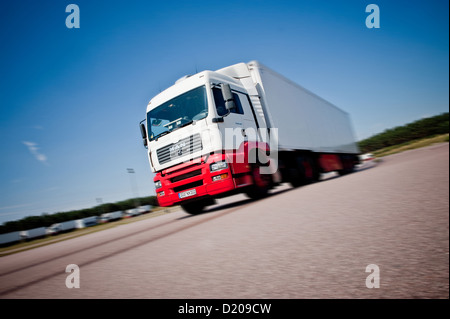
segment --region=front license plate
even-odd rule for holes
[[[178,194],[180,199],[183,198],[191,196],[196,195],[196,189],[192,189],[184,192],[182,192]]]

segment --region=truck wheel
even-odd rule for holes
[[[206,205],[203,201],[198,201],[189,203],[183,204],[181,204],[182,209],[186,212],[193,215],[199,214],[203,213],[203,211]]]
[[[246,195],[252,199],[258,199],[262,198],[266,196],[271,185],[272,179],[271,175],[269,174],[261,174],[260,171],[260,166],[256,165],[252,165],[251,172],[252,177],[253,181],[253,185],[247,190]]]
[[[319,179],[319,174],[312,160],[308,157],[300,157],[302,156],[296,158],[295,167],[290,169],[290,183],[294,188],[302,186],[313,182]]]

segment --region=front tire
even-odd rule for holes
[[[181,204],[182,209],[186,212],[192,215],[195,215],[203,213],[203,211],[206,205],[204,202],[200,201],[196,201],[196,202],[187,203],[185,204]]]
[[[256,165],[252,165],[251,172],[252,177],[253,181],[253,185],[247,190],[246,195],[252,199],[260,199],[266,197],[270,188],[272,182],[272,178],[270,174],[261,174],[260,170],[260,166]]]

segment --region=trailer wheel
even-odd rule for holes
[[[313,177],[312,181],[314,182],[318,182],[320,180],[321,174],[319,168],[319,166],[316,160],[312,159],[311,158],[311,163],[313,170]]]
[[[338,171],[338,174],[341,176],[343,176],[354,172],[354,167],[350,168],[348,168],[341,170]]]
[[[270,174],[260,174],[260,165],[252,165],[251,172],[252,177],[253,181],[253,185],[246,191],[246,195],[252,199],[258,199],[262,198],[266,196],[270,188],[272,182],[272,178]]]
[[[343,176],[351,173],[354,172],[355,167],[354,162],[354,160],[352,156],[348,156],[343,155],[345,156],[341,156],[341,161],[343,165],[343,169],[338,171],[339,176]]]

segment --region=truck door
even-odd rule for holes
[[[219,124],[219,125],[224,143],[224,147],[226,150],[239,149],[240,145],[245,141],[258,141],[258,136],[257,127],[249,101],[248,96],[244,93],[232,89],[233,96],[235,101],[236,107],[227,115],[228,112],[225,107],[225,103],[223,99],[222,93],[220,88],[214,86],[213,93],[218,115],[223,117],[224,122]]]
[[[246,140],[253,141],[258,141],[257,123],[255,121],[255,117],[250,104],[250,100],[247,94],[239,92],[236,93],[237,98],[235,97],[236,104],[240,104],[243,111],[243,116],[244,120],[243,127],[245,131]],[[237,101],[238,97],[239,101]]]

